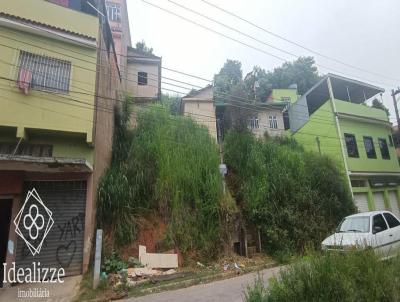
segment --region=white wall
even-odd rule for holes
[[[217,140],[217,130],[216,125],[215,108],[214,104],[212,100],[207,101],[201,100],[202,101],[190,100],[184,100],[183,103],[183,111],[186,116],[189,116],[198,123],[207,127],[211,136]]]
[[[156,98],[158,97],[159,87],[160,83],[159,82],[159,70],[157,64],[150,64],[136,63],[128,62],[128,73],[127,90],[128,94],[130,94],[135,97]],[[138,72],[147,72],[148,76],[148,81],[147,85],[138,85]]]
[[[270,137],[274,137],[283,135],[284,131],[284,124],[283,115],[282,111],[278,110],[276,110],[266,109],[265,111],[261,111],[257,113],[255,113],[255,116],[258,116],[259,122],[259,128],[257,129],[253,129],[252,132],[258,137],[263,137],[265,132],[267,132]],[[276,116],[277,119],[278,129],[274,129],[270,128],[269,118],[270,114],[272,116]]]

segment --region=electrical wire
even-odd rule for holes
[[[378,73],[350,64],[327,55],[320,52],[314,50],[301,44],[288,39],[281,35],[275,33],[265,28],[258,25],[251,21],[240,16],[217,5],[206,0],[199,0],[204,3],[219,10],[240,20],[258,29],[284,41],[301,48],[321,57],[354,69],[388,79],[396,81],[400,81],[398,78],[389,77],[386,75]]]
[[[145,3],[149,5],[159,9],[181,19],[187,22],[191,23],[208,31],[212,32],[225,38],[252,49],[264,54],[275,58],[286,63],[287,59],[271,53],[262,49],[242,41],[220,32],[202,24],[185,17],[162,7],[152,3],[145,0],[141,0]],[[316,63],[317,66],[333,71],[336,73],[341,74],[347,77],[355,77],[344,74],[342,71]],[[375,80],[371,80],[367,79],[358,76],[356,77],[365,81],[374,82],[383,85],[387,86],[391,86],[394,84],[383,83]]]

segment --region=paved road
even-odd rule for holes
[[[252,284],[257,276],[257,273],[252,273],[229,279],[214,282],[206,284],[198,285],[187,288],[154,294],[149,295],[142,297],[128,299],[124,301],[135,302],[187,302],[185,301],[194,302],[210,302],[214,301],[219,302],[243,302],[244,290],[248,284]],[[268,280],[279,272],[280,268],[276,266],[276,268],[267,269],[260,272],[263,276],[264,283],[268,284]]]

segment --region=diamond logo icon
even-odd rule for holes
[[[41,199],[35,188],[34,188],[28,192],[23,205],[14,220],[15,230],[18,235],[22,238],[32,254],[34,256],[40,253],[44,241],[54,223],[52,216],[52,212],[47,208]]]

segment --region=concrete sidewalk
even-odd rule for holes
[[[14,286],[10,288],[0,288],[0,301],[12,302],[15,301],[32,301],[39,302],[37,301],[56,302],[68,302],[73,300],[79,292],[80,284],[83,276],[75,276],[73,277],[68,277],[64,279],[64,283],[46,284],[47,283],[39,284],[22,284]],[[47,298],[37,297],[39,298],[28,298],[30,297],[19,298],[19,294],[25,294],[27,291],[29,295],[30,289],[32,293],[33,292],[43,292],[48,291],[49,297]]]

